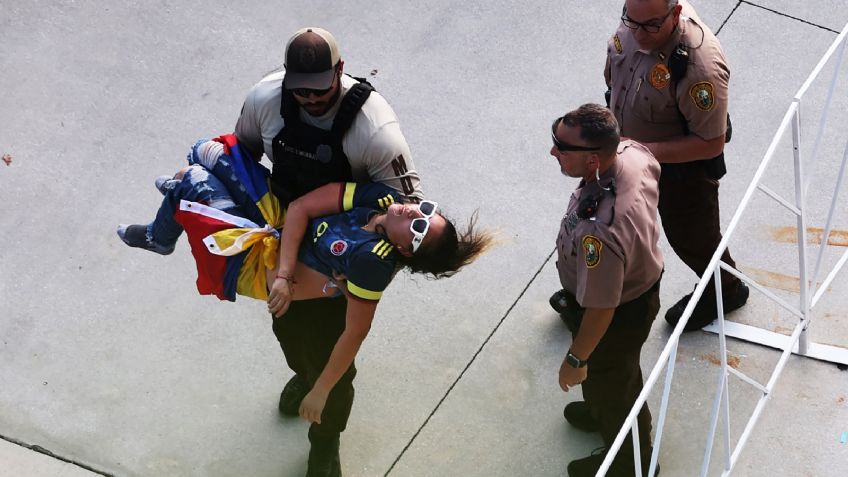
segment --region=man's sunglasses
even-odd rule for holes
[[[304,98],[308,98],[311,95],[318,97],[324,96],[330,92],[333,88],[335,83],[336,76],[338,76],[338,69],[336,69],[336,74],[333,78],[333,80],[328,88],[323,89],[301,88],[294,88],[290,90],[293,94]]]
[[[561,117],[555,120],[552,125],[551,135],[554,146],[559,152],[574,151],[598,151],[602,148],[596,147],[575,145],[564,142],[560,140],[556,137],[556,131],[557,127],[563,118]]]
[[[423,200],[419,204],[419,211],[423,217],[413,219],[410,225],[410,229],[413,234],[412,245],[412,252],[415,253],[423,241],[429,229],[430,223],[430,219],[435,215],[438,205],[435,201]]]
[[[667,18],[671,15],[673,8],[669,9],[665,16],[659,19],[645,23],[636,22],[626,15],[626,8],[624,8],[621,20],[626,27],[630,29],[636,30],[641,27],[644,30],[649,33],[657,33],[661,29]]]

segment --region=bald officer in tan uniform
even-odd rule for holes
[[[725,173],[723,151],[728,125],[728,90],[729,72],[721,45],[686,0],[626,0],[621,24],[609,43],[605,78],[610,91],[610,107],[620,124],[622,136],[635,139],[647,146],[662,165],[659,208],[665,234],[676,254],[700,277],[704,272],[721,238],[717,180]],[[744,305],[748,297],[748,288],[732,274],[722,272],[724,311],[730,312]],[[714,291],[711,286],[705,292],[686,327],[687,331],[700,329],[716,318]],[[689,293],[668,311],[665,319],[674,326],[691,297]],[[730,265],[736,266],[727,250],[721,259]]]
[[[560,368],[559,381],[563,390],[582,384],[584,400],[570,403],[563,411],[569,423],[585,431],[600,432],[606,446],[610,446],[642,388],[640,353],[659,308],[659,285],[663,267],[662,255],[657,245],[660,234],[657,216],[659,165],[648,149],[630,139],[619,143],[618,124],[610,111],[601,105],[587,104],[555,121],[552,128],[554,146],[550,152],[558,161],[564,175],[583,178],[572,196],[557,239],[557,267],[570,313],[579,317],[571,346]],[[645,473],[650,457],[651,416],[646,404],[639,413],[640,445]],[[607,475],[634,475],[632,443],[629,436]],[[569,463],[568,476],[594,476],[605,455],[595,455]]]

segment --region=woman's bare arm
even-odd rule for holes
[[[281,235],[278,267],[269,292],[268,305],[269,310],[275,317],[280,316],[288,309],[293,297],[294,274],[297,262],[298,251],[305,234],[310,219],[321,216],[340,212],[339,198],[345,183],[331,183],[318,188],[290,203],[286,213],[285,222]]]
[[[300,407],[300,415],[307,421],[320,423],[322,413],[329,393],[351,365],[361,345],[369,332],[375,313],[378,302],[367,302],[356,298],[348,300],[346,316],[345,329],[336,343],[328,361],[312,389],[303,400]]]

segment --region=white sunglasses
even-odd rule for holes
[[[410,229],[413,234],[412,245],[412,252],[415,253],[423,241],[429,229],[430,223],[430,219],[435,215],[438,205],[435,201],[423,200],[419,204],[419,210],[423,217],[413,219],[410,225]]]

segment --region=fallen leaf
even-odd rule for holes
[[[3,153],[2,159],[6,164],[7,166],[11,165],[12,162],[12,158],[10,154],[6,153],[4,155]]]

